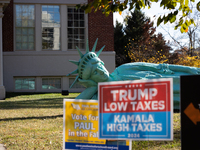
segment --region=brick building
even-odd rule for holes
[[[96,39],[98,37],[98,42],[96,50],[97,52],[102,46],[106,46],[100,56],[100,57],[104,62],[108,71],[112,72],[115,67],[114,38],[113,17],[111,13],[107,18],[100,12],[85,14],[84,11],[75,9],[75,4],[84,3],[88,0],[56,0],[58,1],[50,0],[0,0],[0,79],[0,99],[5,98],[5,92],[60,92],[63,90],[69,90],[70,85],[74,82],[75,76],[66,77],[67,74],[75,70],[78,67],[67,60],[79,60],[79,55],[75,47],[76,45],[81,49],[83,54],[85,52],[86,42],[87,38],[89,42],[90,51]],[[84,88],[76,84],[69,92],[80,92]]]

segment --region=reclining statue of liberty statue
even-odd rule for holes
[[[90,53],[88,43],[87,41],[86,51],[87,52],[83,55],[77,46],[78,51],[80,56],[81,57],[79,61],[75,61],[69,60],[71,62],[77,65],[78,69],[69,74],[68,75],[68,76],[72,74],[78,74],[74,82],[71,86],[71,87],[77,82],[82,85],[86,87],[86,88],[81,94],[76,97],[76,99],[98,99],[97,93],[98,87],[98,82],[120,81],[129,80],[151,79],[164,78],[173,78],[173,82],[174,104],[174,109],[179,109],[180,95],[180,82],[179,80],[181,75],[196,75],[200,74],[200,68],[185,66],[180,65],[164,64],[158,64],[141,62],[137,62],[124,64],[118,67],[110,74],[104,66],[104,63],[98,57],[104,48],[106,46],[103,46],[96,54],[95,51],[97,43],[97,39]]]

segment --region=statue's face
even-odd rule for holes
[[[84,73],[89,75],[86,76],[88,76],[87,80],[88,79],[95,81],[96,83],[101,82],[103,82],[108,81],[109,77],[109,73],[105,67],[104,66],[103,60],[102,62],[99,58],[96,57],[96,58],[91,59],[89,64],[87,66],[87,72]]]
[[[105,67],[104,66],[103,60],[102,62],[101,60],[99,61],[94,64],[93,63],[91,74],[90,79],[98,83],[99,82],[104,82],[108,80],[109,78],[109,73]]]

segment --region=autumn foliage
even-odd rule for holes
[[[115,31],[115,42],[116,62],[117,66],[118,66],[124,63],[127,63],[127,61],[132,62],[143,62],[160,63],[164,63],[168,61],[169,53],[171,49],[171,47],[167,45],[166,41],[165,41],[163,36],[161,33],[157,34],[155,33],[156,29],[153,25],[149,18],[144,15],[145,14],[138,10],[133,11],[131,15],[127,16],[125,20],[125,27],[123,28],[124,34],[122,31],[122,27],[123,26],[118,23],[116,24]]]
[[[176,50],[171,56],[171,60],[170,58],[171,62],[169,62],[174,64],[181,65],[196,67],[200,68],[200,55],[199,50],[195,50],[193,54],[195,55],[192,56],[190,55],[189,50],[187,47],[182,48],[184,49]]]
[[[177,50],[171,53],[172,49],[169,44],[165,40],[162,34],[160,33],[156,34],[156,29],[153,25],[149,18],[146,17],[141,11],[137,10],[133,11],[131,15],[127,16],[125,20],[125,26],[123,29],[123,25],[117,22],[116,24],[115,31],[115,42],[116,62],[116,66],[118,66],[124,63],[133,62],[138,62],[161,63],[165,63],[190,66],[199,67],[200,67],[200,56],[197,52],[192,55],[191,57],[190,53],[190,50],[186,47],[182,48],[181,50]]]

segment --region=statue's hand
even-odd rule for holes
[[[157,72],[163,74],[174,74],[174,72],[168,69],[160,69],[162,70],[158,70]]]
[[[92,87],[97,86],[97,83],[92,80],[90,80],[78,79],[79,83],[85,87],[88,88],[88,87]]]
[[[158,78],[162,77],[162,75],[155,73],[152,72],[147,74],[144,76],[147,78]]]
[[[174,72],[168,69],[166,69],[165,71],[164,69],[164,74],[174,74]]]
[[[200,68],[196,68],[192,67],[190,69],[190,73],[195,74],[200,74]]]
[[[158,72],[162,74],[174,74],[174,72],[169,69],[168,64],[159,64],[159,68]]]

